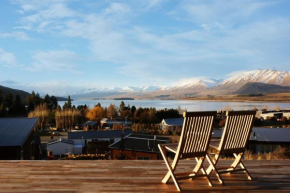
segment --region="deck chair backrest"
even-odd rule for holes
[[[227,114],[226,122],[223,134],[219,148],[222,152],[223,153],[235,153],[244,152],[252,129],[256,111],[228,111]]]
[[[184,115],[184,121],[182,130],[179,144],[177,152],[178,152],[181,158],[188,158],[202,156],[206,155],[207,150],[209,145],[210,138],[212,133],[214,119],[217,113],[215,112],[185,112]]]

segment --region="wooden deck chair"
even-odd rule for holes
[[[210,165],[206,172],[209,176],[214,169],[219,174],[227,173],[231,173],[239,171],[243,171],[247,176],[249,180],[253,180],[250,174],[241,160],[245,150],[252,129],[256,111],[228,111],[225,126],[221,140],[210,141],[210,147],[216,151],[214,157],[207,156],[207,158],[210,163]],[[228,155],[233,154],[235,158],[234,162],[228,167],[219,168],[215,166],[217,166],[219,158],[224,154]],[[219,180],[221,184],[225,184],[221,177],[218,175],[220,179]],[[237,169],[238,165],[240,165],[241,169]]]
[[[167,183],[171,176],[175,184],[178,191],[181,191],[180,185],[176,180],[181,179],[191,178],[199,176],[205,176],[207,179],[210,186],[212,186],[211,180],[208,175],[207,175],[203,166],[203,163],[206,157],[211,135],[213,126],[214,119],[217,113],[215,112],[184,112],[184,121],[179,143],[167,144],[159,144],[158,146],[160,150],[162,156],[168,169],[168,171],[162,181],[163,183]],[[189,158],[194,158],[197,163],[193,171],[186,173],[175,173],[178,163],[180,159],[186,159]],[[169,162],[166,155],[167,151],[175,153],[175,157],[171,165]],[[198,175],[199,171],[203,173]]]

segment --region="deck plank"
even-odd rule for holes
[[[162,184],[161,179],[167,172],[166,167],[162,160],[154,161],[146,161],[126,160],[122,161],[112,160],[101,160],[89,161],[85,160],[71,161],[63,161],[59,160],[51,161],[6,161],[2,160],[0,163],[0,192],[152,192],[177,192],[175,188],[174,183],[170,180],[168,184]],[[290,160],[246,160],[245,163],[253,177],[253,181],[248,181],[244,174],[226,174],[222,175],[226,185],[220,185],[214,175],[210,175],[215,187],[209,187],[204,177],[196,178],[193,180],[181,180],[180,184],[184,192],[274,192],[290,192]],[[180,162],[178,171],[182,172],[191,171],[193,161],[185,160]],[[230,164],[231,160],[221,160],[221,166]]]

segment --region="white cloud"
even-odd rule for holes
[[[0,65],[8,67],[15,66],[17,65],[17,62],[15,57],[14,54],[6,51],[1,48],[0,49]]]
[[[147,3],[146,8],[147,9],[151,9],[155,7],[159,6],[168,1],[169,0],[148,0],[144,2]]]
[[[131,10],[129,6],[125,4],[121,3],[119,3],[113,2],[115,3],[111,3],[108,8],[106,8],[104,12],[106,13],[104,14],[126,14],[131,12]]]
[[[81,13],[71,9],[65,1],[45,1],[39,4],[34,0],[32,6],[23,9],[27,13],[23,28],[36,30],[47,34],[52,31],[53,35],[69,37],[74,40],[85,39],[91,55],[97,63],[108,62],[113,65],[117,64],[116,71],[131,76],[158,81],[162,81],[169,77],[175,81],[189,72],[196,73],[204,71],[208,72],[212,69],[230,71],[245,68],[242,64],[246,65],[249,70],[258,68],[264,61],[266,69],[268,64],[275,59],[279,62],[287,61],[287,57],[281,53],[281,57],[273,57],[272,52],[279,56],[278,50],[289,42],[290,24],[287,19],[267,18],[255,18],[263,9],[272,5],[274,1],[244,0],[235,0],[231,1],[221,0],[197,1],[182,1],[178,6],[166,11],[172,13],[174,17],[178,17],[181,24],[187,24],[185,28],[178,25],[163,24],[157,27],[153,22],[149,24],[137,23],[136,17],[145,12],[138,13],[145,7],[149,9],[160,6],[167,1],[159,0],[150,0],[131,3],[118,1],[113,3],[106,1],[93,12]],[[59,54],[57,59],[52,59],[54,54],[47,52],[33,53],[34,64],[30,69],[37,70],[46,69],[60,71],[67,69],[71,72],[77,69],[76,61],[69,60],[72,55],[64,52],[62,59]],[[162,21],[170,18],[165,19],[161,8],[160,13]],[[219,72],[210,72],[215,75]],[[202,74],[193,74],[194,77]],[[23,1],[28,5],[28,1]]]
[[[181,7],[180,13],[183,14],[185,10],[190,17],[190,20],[197,22],[207,22],[212,23],[217,21],[222,22],[229,22],[234,21],[236,22],[240,20],[259,13],[259,11],[266,7],[268,7],[276,3],[275,1],[270,1],[266,2],[257,0],[234,0],[230,1],[224,0],[210,0],[205,2],[203,1],[185,1]]]
[[[18,32],[4,33],[0,33],[0,38],[8,38],[13,37],[19,40],[29,40],[29,38],[27,34],[26,33],[17,31]]]
[[[45,51],[39,51],[35,52],[32,54],[32,58],[34,61],[32,66],[27,67],[28,70],[33,71],[47,71],[45,70],[54,71],[64,71],[77,74],[82,72],[77,70],[76,71],[77,66],[76,62],[80,59],[79,58],[74,52],[66,50],[50,50],[50,51],[43,52]]]

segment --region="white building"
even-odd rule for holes
[[[71,154],[75,154],[74,141],[66,139],[60,138],[61,139],[51,141],[47,143],[47,151],[51,151],[53,155],[57,156],[60,155]]]

